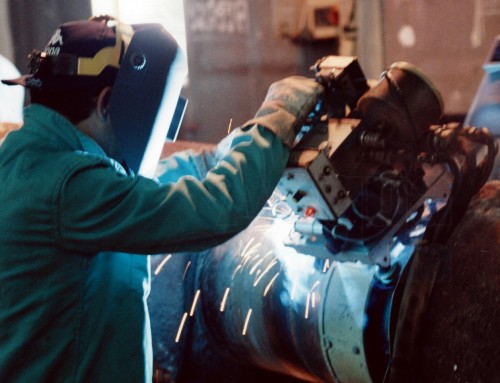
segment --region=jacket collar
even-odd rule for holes
[[[91,138],[82,132],[66,118],[57,112],[40,104],[31,104],[24,109],[24,114],[25,126],[33,126],[37,131],[36,133],[48,138],[49,142],[56,143],[59,147],[62,143],[69,149],[80,151],[104,157],[107,157],[103,149]],[[39,125],[42,129],[36,129]]]

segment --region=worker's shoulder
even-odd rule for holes
[[[105,156],[93,154],[78,150],[66,149],[54,150],[42,145],[33,145],[21,147],[10,147],[1,148],[0,153],[0,177],[5,178],[30,180],[42,179],[46,187],[49,187],[55,183],[60,183],[74,175],[87,170],[96,169],[109,169],[109,171],[116,172],[117,168],[113,161]]]
[[[104,176],[100,173],[104,170],[109,176],[112,174],[125,174],[124,170],[117,162],[106,156],[79,150],[74,150],[70,151],[65,151],[53,152],[47,155],[44,160],[48,171],[53,171],[59,180],[63,181],[75,176],[76,175],[85,174],[85,177],[91,177],[93,173],[97,173],[98,170],[101,178]]]

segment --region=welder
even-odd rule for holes
[[[160,152],[165,140],[156,134],[157,123],[165,113],[165,105],[172,93],[179,50],[172,47],[172,37],[158,25],[126,25],[106,16],[95,19],[65,23],[57,29],[43,52],[35,51],[30,55],[30,74],[3,83],[28,87],[31,103],[24,109],[24,125],[20,130],[10,133],[0,149],[0,172],[1,186],[0,233],[0,382],[150,382],[152,371],[150,332],[146,301],[149,285],[149,267],[147,254],[200,250],[221,243],[245,228],[262,208],[283,173],[295,135],[316,103],[323,89],[313,80],[296,77],[287,78],[272,84],[258,113],[233,134],[229,149],[201,181],[187,176],[172,182],[159,184],[146,167],[147,155]],[[150,54],[150,44],[156,47]]]

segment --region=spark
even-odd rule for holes
[[[272,250],[268,251],[268,252],[264,254],[263,259],[267,258],[267,257],[273,253],[273,250]]]
[[[310,290],[311,298],[311,304],[312,308],[315,308],[316,297],[316,293],[313,291],[319,286],[320,282],[318,279],[312,286]]]
[[[318,279],[312,286],[310,290],[312,292],[315,288],[319,286],[320,282]]]
[[[265,289],[263,294],[264,298],[267,294],[272,285],[278,276],[279,276],[280,272],[276,273],[275,275],[268,284]]]
[[[250,308],[247,314],[243,329],[242,334],[244,337],[246,334],[247,330],[249,321],[252,313],[252,309]]]
[[[238,271],[242,266],[240,263],[236,268],[234,272],[233,271],[232,279],[234,279],[236,274]]]
[[[170,254],[165,257],[155,270],[154,273],[154,275],[158,275],[161,271],[165,264],[171,259],[172,255],[173,254]]]
[[[232,127],[232,123],[233,119],[231,118],[229,122],[227,133],[229,135],[231,131]]]
[[[189,313],[185,312],[181,321],[176,337],[175,342],[178,343],[186,320],[188,316],[188,314]]]
[[[258,253],[252,258],[252,261],[254,261],[261,257],[261,255],[262,254]]]
[[[323,270],[323,273],[327,273],[325,272],[330,268],[330,264],[329,259],[326,259],[325,262]]]
[[[186,266],[183,274],[183,278],[182,279],[184,280],[188,270],[191,264],[191,260],[190,262],[189,260]]]
[[[225,308],[226,301],[230,291],[230,287],[226,288],[221,304],[220,309],[221,312],[223,312]]]
[[[307,296],[305,312],[305,319],[308,319],[309,315],[309,307],[311,295],[312,294],[308,293]]]
[[[257,285],[266,273],[269,272],[272,267],[278,263],[277,259],[274,259],[267,267],[262,273],[256,280],[254,284],[254,287],[258,286]]]
[[[194,313],[196,306],[197,301],[201,292],[201,291],[199,288],[196,292],[195,297],[194,297],[190,313],[191,318],[194,314]]]

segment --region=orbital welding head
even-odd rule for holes
[[[430,125],[437,122],[443,113],[444,105],[442,97],[429,78],[415,66],[406,62],[395,62],[383,73],[378,83],[362,96],[359,100],[357,106],[368,126],[386,136],[391,136],[391,141],[406,150],[413,150],[417,149],[417,143],[428,130]]]
[[[122,154],[127,165],[133,172],[152,177],[167,133],[171,126],[184,79],[187,73],[186,61],[174,38],[159,24],[146,24],[130,25],[119,22],[108,16],[103,16],[87,20],[70,22],[61,25],[52,36],[44,51],[33,51],[30,57],[30,73],[13,80],[1,80],[7,85],[20,85],[43,92],[74,91],[89,91],[96,93],[108,86],[112,86],[109,109],[111,122]]]
[[[422,201],[434,186],[441,175],[426,177],[422,161],[416,161],[432,124],[437,123],[443,108],[441,96],[427,77],[411,64],[400,62],[394,63],[382,76],[379,82],[371,88],[367,88],[365,78],[354,57],[332,57],[321,60],[319,70],[316,66],[316,79],[322,81],[328,80],[330,85],[325,87],[332,97],[325,96],[329,110],[318,110],[322,115],[313,115],[291,154],[287,169],[278,186],[298,218],[295,230],[303,235],[293,246],[309,254],[315,254],[314,244],[319,242],[316,221],[322,224],[327,247],[337,260],[363,261],[387,266],[389,260],[379,248],[379,244],[386,243],[406,222],[407,218],[422,206]],[[348,106],[351,110],[343,117]]]

